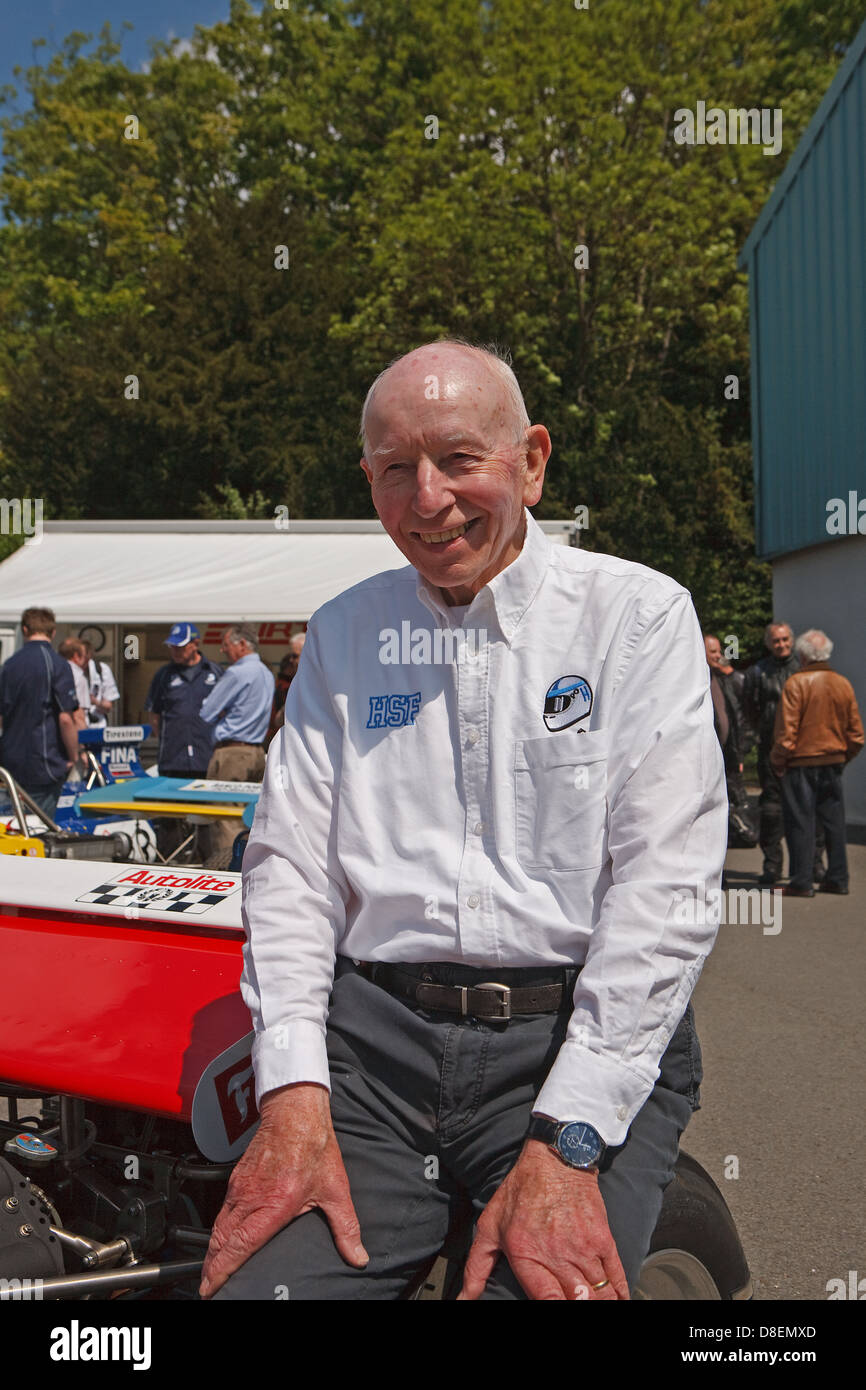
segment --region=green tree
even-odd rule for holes
[[[555,448],[539,516],[569,516],[578,503],[591,509],[582,541],[667,570],[691,588],[703,620],[754,641],[767,614],[769,570],[752,557],[746,286],[735,257],[862,19],[854,0],[828,0],[819,16],[805,0],[641,0],[593,0],[589,10],[543,0],[317,0],[285,10],[233,0],[228,21],[194,33],[191,54],[158,43],[148,72],[130,72],[108,27],[92,54],[75,34],[49,62],[25,73],[33,109],[4,123],[6,162],[0,185],[7,221],[0,229],[0,476],[8,495],[43,495],[47,515],[208,515],[287,504],[292,515],[370,515],[369,495],[358,467],[357,416],[369,380],[390,358],[430,337],[452,334],[510,345],[532,416],[549,424]],[[755,146],[682,147],[673,141],[674,112],[701,99],[725,106],[783,106],[785,154],[770,160]],[[740,399],[725,399],[724,380],[739,377]]]

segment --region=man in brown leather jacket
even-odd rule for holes
[[[781,780],[783,816],[790,860],[790,884],[782,890],[785,895],[813,897],[812,876],[817,816],[825,830],[828,859],[827,875],[819,891],[848,894],[848,878],[844,807],[841,776],[844,765],[864,747],[864,732],[853,688],[848,680],[828,667],[833,644],[821,630],[808,630],[794,644],[801,667],[784,684],[777,709],[770,763]]]

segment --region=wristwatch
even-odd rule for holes
[[[597,1131],[587,1122],[560,1122],[548,1116],[532,1114],[527,1137],[546,1143],[566,1165],[574,1169],[598,1172],[598,1165],[605,1151],[606,1146]]]

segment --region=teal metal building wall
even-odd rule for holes
[[[866,497],[866,23],[850,47],[830,87],[760,215],[740,255],[739,264],[749,275],[752,407],[757,554],[765,559],[835,539],[826,529],[829,498]]]

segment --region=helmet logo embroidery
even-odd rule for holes
[[[573,675],[567,675],[557,678],[549,688],[545,697],[543,716],[545,725],[550,732],[564,729],[587,717],[591,711],[593,699],[592,689],[584,677]]]

